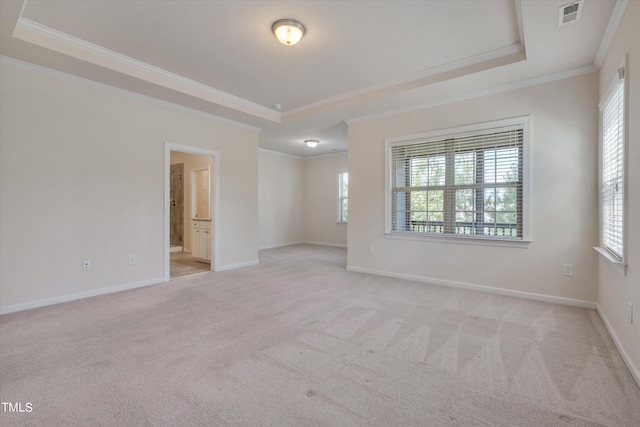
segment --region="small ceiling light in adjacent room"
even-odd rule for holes
[[[311,140],[305,140],[304,143],[308,146],[306,147],[312,148],[316,148],[319,143],[319,141],[317,140],[313,140],[309,139]]]
[[[293,19],[281,19],[273,23],[272,27],[272,31],[276,37],[283,45],[292,46],[299,42],[305,33],[305,28],[303,24]]]

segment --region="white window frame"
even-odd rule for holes
[[[385,237],[393,239],[414,240],[475,245],[498,246],[521,248],[528,248],[532,240],[531,183],[531,116],[522,116],[506,119],[432,131],[416,134],[387,138],[385,140]],[[522,162],[522,217],[522,237],[517,239],[489,236],[421,233],[399,232],[391,231],[392,204],[391,174],[391,147],[400,143],[408,143],[422,141],[436,140],[475,134],[495,129],[506,128],[512,126],[517,126],[523,129]]]
[[[600,117],[599,175],[600,241],[599,246],[594,248],[621,274],[626,275],[627,257],[627,242],[626,233],[628,229],[628,101],[627,78],[625,78],[626,62],[626,57],[621,63],[605,95],[599,105]],[[616,121],[612,125],[612,130],[616,129],[619,137],[609,142],[613,144],[619,144],[623,146],[617,151],[621,154],[613,160],[620,163],[623,172],[616,184],[616,191],[620,191],[620,199],[623,207],[617,211],[621,217],[619,230],[614,230],[605,223],[608,217],[605,212],[607,208],[607,190],[612,188],[605,183],[605,150],[607,150],[605,138],[605,115],[609,107],[623,109],[617,115]],[[604,235],[614,234],[613,240],[619,240],[620,244],[614,248],[614,243]],[[618,190],[621,184],[622,189]]]
[[[348,220],[348,210],[346,217],[343,208],[343,201],[348,201],[348,191],[346,196],[342,193],[343,181],[345,174],[347,177],[347,187],[348,185],[348,169],[338,169],[337,176],[337,224],[347,224]]]

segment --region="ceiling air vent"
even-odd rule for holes
[[[575,21],[579,20],[581,16],[583,5],[583,0],[581,0],[559,7],[559,27]]]

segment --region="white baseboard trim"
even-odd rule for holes
[[[228,265],[222,266],[217,266],[215,271],[218,272],[236,269],[252,266],[258,265],[259,264],[259,260],[252,260],[254,261],[250,261],[242,263]]]
[[[604,313],[599,305],[597,305],[596,310],[603,322],[603,323],[622,358],[637,384],[640,388],[640,371],[633,361],[626,352],[614,329],[612,327]]]
[[[459,288],[515,297],[567,305],[592,309],[596,309],[597,304],[593,302],[568,298],[552,296],[493,287],[482,285],[459,282],[405,274],[365,268],[347,265],[346,269],[351,271],[396,278],[415,281],[437,285]]]
[[[298,242],[293,242],[277,244],[264,246],[260,247],[259,250],[263,250],[274,249],[283,247],[292,246],[303,244],[332,247],[347,248],[347,244],[338,244],[321,242],[311,241],[296,241]]]
[[[103,295],[153,285],[165,282],[163,277],[132,283],[126,284],[84,292],[77,293],[50,298],[19,304],[2,307],[0,307],[0,315],[42,307],[101,295]]]
[[[306,242],[300,241],[296,241],[298,242],[291,242],[275,244],[271,245],[267,245],[259,247],[258,250],[264,250],[280,248],[290,246],[297,245],[305,243]]]
[[[311,241],[303,241],[302,244],[306,244],[320,246],[334,247],[343,248],[347,248],[347,244],[338,244],[321,242]]]
[[[171,245],[170,250],[171,253],[176,252],[181,252],[183,251],[183,247],[181,246],[172,246]],[[189,251],[184,251],[187,252]]]

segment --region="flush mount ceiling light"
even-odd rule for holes
[[[305,28],[303,24],[296,20],[292,19],[281,19],[273,23],[272,27],[272,31],[277,39],[284,45],[291,46],[299,42],[305,33]]]
[[[311,140],[305,140],[304,143],[308,146],[306,147],[312,148],[316,148],[319,143],[319,141],[317,140],[313,140],[309,139]]]

